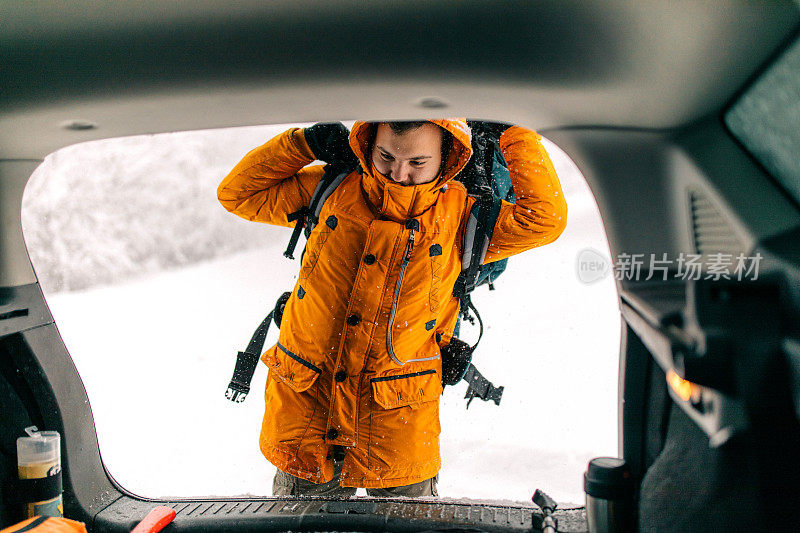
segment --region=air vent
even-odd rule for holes
[[[693,190],[690,194],[690,201],[693,235],[696,253],[706,256],[717,254],[730,254],[735,262],[736,256],[744,252],[744,246],[737,236],[727,220],[707,197],[699,192]]]

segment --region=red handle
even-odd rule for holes
[[[160,531],[166,526],[172,522],[176,516],[176,511],[171,508],[163,506],[158,506],[148,513],[148,515],[133,529],[131,533],[156,533]]]

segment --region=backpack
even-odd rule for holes
[[[491,187],[494,196],[512,203],[516,202],[508,166],[499,145],[499,138],[496,133],[485,127],[483,122],[475,121],[467,121],[472,131],[473,156],[456,179],[464,184],[470,194],[478,194],[485,187]],[[500,276],[507,266],[508,259],[504,259],[484,265],[474,286],[488,284],[490,290],[494,290],[492,283]]]
[[[499,136],[481,122],[467,121],[472,130],[472,157],[458,176],[470,195],[477,198],[469,212],[465,229],[461,271],[452,292],[460,301],[460,317],[474,324],[470,310],[478,320],[480,328],[478,340],[473,346],[457,338],[460,328],[460,319],[457,323],[451,342],[441,350],[443,370],[442,385],[454,385],[463,379],[468,383],[466,395],[467,407],[475,397],[500,405],[504,386],[496,387],[479,373],[470,360],[483,334],[483,323],[469,296],[476,287],[486,283],[494,291],[493,283],[506,268],[507,259],[482,265],[500,209],[502,199],[513,202],[514,195],[508,167],[499,145]],[[351,164],[336,161],[325,164],[324,174],[314,191],[308,205],[289,215],[288,220],[296,223],[284,255],[291,260],[302,230],[307,239],[319,221],[319,215],[326,200],[356,167]],[[286,291],[255,331],[246,350],[238,353],[234,373],[225,394],[227,399],[237,403],[243,402],[249,391],[252,378],[271,322],[280,327],[283,309],[291,294]]]

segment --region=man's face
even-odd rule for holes
[[[374,168],[380,173],[392,180],[403,185],[418,185],[433,181],[438,175],[442,160],[442,146],[443,132],[439,127],[431,123],[426,123],[418,128],[409,130],[400,134],[394,133],[389,125],[382,123],[378,125],[371,157]]]

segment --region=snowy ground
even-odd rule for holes
[[[260,365],[253,382],[253,392],[244,404],[234,405],[222,395],[232,372],[236,351],[245,347],[252,332],[280,294],[293,285],[298,264],[282,258],[289,230],[258,225],[259,239],[256,247],[164,270],[150,268],[144,276],[70,292],[50,290],[45,279],[42,284],[59,329],[81,375],[90,398],[104,464],[120,484],[143,497],[269,495],[274,468],[261,457],[257,444],[266,369]],[[547,145],[559,173],[569,206],[568,228],[558,242],[512,259],[495,292],[480,288],[474,298],[488,328],[474,361],[487,378],[506,387],[501,407],[476,401],[465,411],[464,383],[445,392],[442,403],[442,470],[439,477],[441,496],[529,501],[534,489],[541,488],[561,502],[583,502],[582,474],[590,457],[617,454],[617,379],[620,321],[613,278],[587,285],[578,281],[575,261],[581,249],[592,248],[609,255],[599,215],[587,186],[570,161],[552,143]],[[37,223],[36,216],[22,214],[27,238]],[[231,165],[244,153],[235,151],[219,165]],[[214,189],[206,188],[200,194],[214,196]]]

